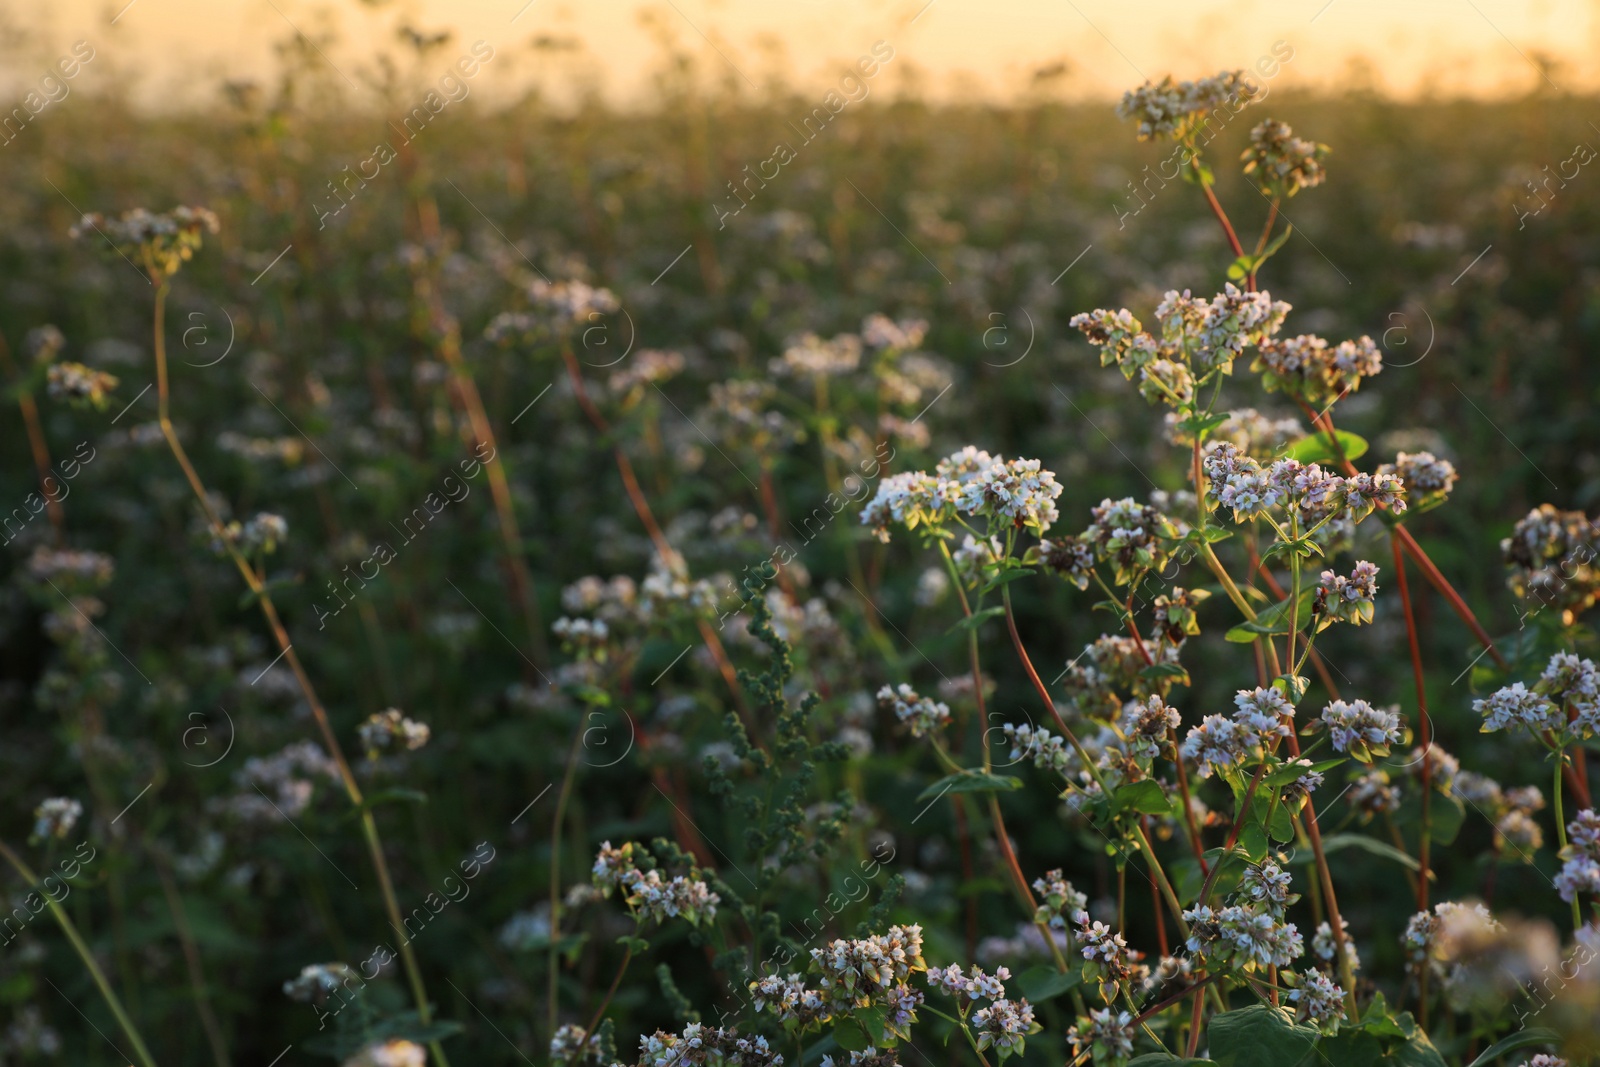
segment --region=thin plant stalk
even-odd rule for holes
[[[1564,818],[1562,772],[1565,765],[1564,749],[1558,748],[1554,754],[1554,778],[1552,787],[1554,814],[1557,827],[1558,839],[1562,853],[1566,853],[1568,846],[1566,823]],[[1583,930],[1584,922],[1576,891],[1571,899],[1571,907],[1575,933]]]
[[[558,986],[559,972],[559,922],[561,898],[561,840],[563,824],[575,774],[578,752],[585,734],[586,716],[580,715],[570,747],[551,829],[551,856],[549,881],[550,935],[551,941],[548,958],[548,978],[547,1011],[549,1032],[553,1038],[559,1024],[558,1012],[559,1008]]]
[[[1074,748],[1085,768],[1104,793],[1109,796],[1096,763],[1072,730],[1065,723],[1033,665],[1021,640],[1016,624],[1010,596],[1009,583],[1001,588],[1008,628],[1014,645],[1028,677],[1063,735]],[[1142,827],[1135,823],[1133,830],[1136,842],[1158,880],[1164,897],[1184,938],[1188,938],[1188,924],[1183,915],[1183,908]]]
[[[199,950],[166,857],[152,851],[152,862],[162,886],[164,894],[185,959],[186,968],[189,973],[192,997],[215,1062],[218,1067],[231,1067],[225,1039],[206,990],[207,983]]]
[[[1390,537],[1398,588],[1406,624],[1418,705],[1420,746],[1422,750],[1421,783],[1421,822],[1420,826],[1417,889],[1417,906],[1419,911],[1427,911],[1429,886],[1431,818],[1431,720],[1428,713],[1425,683],[1420,651],[1418,631],[1409,589],[1404,556],[1398,537]]]
[[[302,691],[352,805],[360,811],[360,824],[392,929],[401,930],[402,918],[377,827],[324,708],[290,640],[265,582],[225,533],[224,527],[170,420],[170,393],[164,334],[164,307],[169,285],[164,279],[152,278],[156,283],[153,336],[158,388],[158,421],[164,436],[211,527],[259,605],[285,660]],[[424,1026],[432,1022],[432,1012],[418,963],[409,941],[401,937],[399,950],[420,1019]],[[450,1067],[441,1046],[436,1040],[429,1046],[439,1067]]]
[[[47,482],[51,477],[52,463],[37,404],[30,392],[23,390],[18,393],[17,402],[23,418],[32,458],[40,483],[57,546],[62,548],[65,544],[64,513],[59,499],[49,492]],[[4,338],[0,335],[0,364],[8,375],[18,375]]]
[[[156,1063],[138,1030],[100,968],[93,955],[64,909],[47,892],[42,894],[52,914],[79,956],[119,1025],[133,1046],[136,1058],[143,1067],[156,1067]],[[38,884],[38,878],[7,844],[0,842],[0,854],[29,885]]]
[[[537,592],[526,562],[523,543],[503,459],[491,424],[475,381],[461,354],[459,326],[445,310],[435,285],[419,274],[415,286],[428,309],[437,338],[436,347],[452,375],[456,395],[468,418],[471,433],[479,446],[488,445],[494,457],[484,463],[513,588],[513,594],[523,614],[535,660],[547,658],[544,634],[537,601]]]
[[[618,471],[635,512],[651,541],[663,566],[668,566],[678,555],[666,538],[640,486],[631,463],[619,440],[612,441],[612,450]],[[705,618],[696,618],[697,628],[731,694],[736,707],[754,743],[760,748],[761,742],[734,668],[717,633]],[[563,341],[560,347],[561,355],[580,407],[596,430],[605,438],[611,435],[610,425],[588,394],[575,356],[568,342]]]

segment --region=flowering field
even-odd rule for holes
[[[183,118],[134,115],[111,99],[41,111],[0,153],[0,293],[3,785],[0,1049],[14,1063],[875,1067],[1207,1063],[1239,1067],[1587,1064],[1600,1054],[1600,823],[1591,796],[1600,696],[1594,632],[1600,308],[1590,100],[1549,94],[1489,105],[1287,95],[1248,73],[1136,86],[1121,102],[934,108],[908,98],[740,103],[664,74],[653,114],[484,107],[447,87],[396,121],[318,107],[324,72],[314,55],[287,56],[282,83]],[[418,51],[463,86],[495,50]],[[856,85],[894,58],[887,45],[863,56]]]

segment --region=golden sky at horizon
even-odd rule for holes
[[[698,57],[708,75],[730,79],[746,92],[779,76],[806,90],[826,88],[878,39],[891,43],[897,56],[877,85],[917,88],[935,99],[1005,99],[1027,88],[1035,70],[1064,60],[1069,74],[1051,88],[1070,95],[1111,95],[1152,76],[1194,77],[1225,67],[1249,66],[1283,40],[1295,53],[1272,86],[1334,86],[1348,81],[1353,60],[1364,64],[1375,86],[1401,96],[1521,94],[1540,84],[1578,92],[1600,88],[1596,65],[1585,60],[1600,43],[1600,0],[1124,0],[792,0],[782,5],[750,0],[394,0],[376,7],[347,0],[62,0],[36,12],[0,14],[0,36],[10,44],[0,79],[8,92],[24,89],[77,40],[88,40],[96,52],[79,85],[132,85],[133,98],[149,107],[203,104],[225,78],[269,78],[275,42],[304,33],[323,45],[326,65],[359,94],[379,48],[398,54],[397,27],[454,31],[455,38],[415,70],[416,85],[426,85],[479,38],[496,48],[496,59],[471,86],[491,99],[515,96],[534,83],[558,97],[578,84],[594,85],[615,102],[647,102],[664,35]],[[534,52],[530,42],[539,37],[577,43],[577,48]],[[1535,63],[1546,56],[1556,62],[1546,78]]]

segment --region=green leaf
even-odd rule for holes
[[[1282,456],[1306,463],[1337,463],[1340,457],[1330,446],[1325,433],[1319,433],[1303,437],[1289,444]],[[1342,430],[1334,430],[1344,459],[1353,461],[1367,452],[1369,443],[1358,435]]]
[[[1032,568],[1020,567],[1011,570],[992,579],[980,590],[980,595],[985,594],[1016,580],[1036,573]]]
[[[1227,269],[1226,276],[1230,281],[1239,281],[1245,279],[1252,269],[1256,262],[1256,258],[1253,254],[1248,253],[1238,256]]]
[[[1257,614],[1256,619],[1242,623],[1227,631],[1225,638],[1230,642],[1243,644],[1253,642],[1257,636],[1284,634],[1288,633],[1287,619],[1289,611],[1289,600],[1283,600],[1275,603]],[[1297,613],[1298,628],[1304,628],[1311,618],[1315,597],[1302,594]]]
[[[1214,1016],[1207,1027],[1209,1050],[1215,1062],[1223,1067],[1281,1067],[1298,1063],[1316,1044],[1320,1035],[1315,1028],[1296,1025],[1286,1011],[1266,1005],[1254,1005]]]
[[[1252,862],[1259,863],[1265,858],[1268,848],[1267,835],[1259,821],[1251,821],[1241,832],[1238,839],[1238,844]]]
[[[1197,414],[1183,420],[1177,424],[1177,429],[1183,433],[1190,435],[1206,432],[1226,422],[1231,417],[1231,413],[1203,415]]]
[[[1271,786],[1282,786],[1295,781],[1309,773],[1324,773],[1346,762],[1346,758],[1337,758],[1306,766],[1291,762],[1271,772],[1266,776],[1264,784]]]
[[[1485,1067],[1496,1059],[1508,1053],[1535,1045],[1559,1045],[1562,1036],[1556,1031],[1546,1028],[1527,1028],[1497,1042],[1476,1058],[1468,1067]]]
[[[1081,983],[1081,972],[1073,970],[1061,972],[1052,967],[1041,965],[1030,968],[1015,979],[1027,1001],[1037,1004],[1063,994]]]
[[[1361,1022],[1355,1027],[1376,1037],[1391,1037],[1406,1038],[1409,1034],[1390,1013],[1386,999],[1381,992],[1378,992],[1362,1017]]]
[[[972,630],[989,619],[1004,614],[1004,606],[995,606],[976,612],[969,616],[965,617],[952,626],[947,632],[954,633],[960,631]]]
[[[863,1051],[870,1046],[871,1041],[861,1027],[852,1022],[842,1022],[832,1028],[831,1033],[836,1043],[842,1048],[848,1051],[857,1052]]]
[[[1332,1037],[1326,1037],[1295,1067],[1375,1067],[1386,1062],[1381,1043],[1376,1037],[1363,1031],[1348,1029]]]
[[[1022,779],[1013,776],[993,774],[974,769],[969,769],[946,777],[926,788],[917,798],[919,802],[949,793],[995,792],[1016,790],[1022,787]]]
[[[1157,1052],[1141,1055],[1128,1062],[1127,1067],[1171,1067],[1176,1064],[1181,1066],[1213,1064],[1217,1061],[1207,1059],[1178,1057],[1164,1052]]]
[[[1448,845],[1454,842],[1465,820],[1466,807],[1459,798],[1452,796],[1442,796],[1436,792],[1430,797],[1429,816],[1430,838],[1436,843]],[[1397,824],[1407,830],[1417,830],[1421,824],[1421,801],[1419,796],[1407,795],[1396,817]]]
[[[1185,679],[1189,677],[1187,670],[1179,665],[1166,663],[1148,665],[1139,671],[1140,678],[1153,679],[1168,677]]]
[[[1348,848],[1357,848],[1374,855],[1390,859],[1413,871],[1420,870],[1420,865],[1417,860],[1391,845],[1363,835],[1351,833],[1332,834],[1324,840],[1324,855]],[[1310,862],[1312,857],[1306,856],[1299,862]]]
[[[1150,779],[1146,779],[1124,785],[1116,789],[1113,794],[1113,812],[1130,810],[1143,814],[1163,815],[1170,813],[1172,806],[1171,802],[1158,783]]]

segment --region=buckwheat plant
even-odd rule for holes
[[[979,766],[964,766],[938,734],[948,715],[909,684],[883,688],[879,702],[931,746],[947,776],[935,787],[986,793],[997,852],[1052,954],[1059,980],[1033,975],[1032,988],[1072,993],[1077,1018],[1066,1034],[1071,1065],[1172,1062],[1208,1047],[1210,1062],[1269,1063],[1441,1060],[1427,1029],[1430,1012],[1443,1013],[1443,1042],[1501,1038],[1508,1021],[1485,1006],[1507,991],[1499,974],[1534,974],[1553,935],[1509,935],[1481,904],[1445,901],[1428,911],[1433,843],[1451,841],[1469,805],[1492,809],[1497,853],[1539,851],[1541,792],[1480,782],[1433,744],[1408,571],[1423,574],[1481,640],[1497,672],[1508,662],[1407,529],[1405,519],[1445,504],[1459,477],[1450,462],[1418,450],[1364,471],[1365,440],[1333,425],[1336,406],[1383,370],[1382,352],[1369,336],[1337,341],[1288,332],[1294,309],[1257,287],[1257,274],[1290,234],[1276,233],[1280,204],[1325,182],[1328,149],[1268,118],[1253,129],[1243,168],[1268,205],[1254,251],[1241,244],[1202,159],[1214,120],[1258,96],[1241,73],[1192,82],[1148,84],[1124,98],[1121,113],[1137,121],[1139,139],[1173,138],[1235,254],[1220,292],[1167,291],[1149,329],[1125,307],[1075,314],[1070,323],[1149,402],[1165,409],[1166,439],[1186,451],[1187,486],[1163,487],[1148,499],[1106,499],[1076,524],[1056,506],[1061,487],[1044,459],[1006,459],[970,445],[927,468],[884,477],[859,518],[882,543],[908,538],[938,555],[957,597],[978,713],[988,719],[980,685],[983,624],[1000,617],[1045,717],[987,732]],[[1561,870],[1554,893],[1571,902],[1574,933],[1590,937],[1579,903],[1600,889],[1600,852],[1580,756],[1600,724],[1595,665],[1564,649],[1534,679],[1510,682],[1475,704],[1488,730],[1517,729],[1549,750]],[[1026,781],[996,771],[989,744],[1004,739],[1012,768],[1036,767],[1061,791],[1063,818],[1097,837],[1118,870],[1116,906],[1094,914],[1058,870],[1028,885],[1007,835],[997,795]],[[1330,851],[1353,846],[1398,860],[1420,912],[1403,938],[1413,963],[1397,993],[1380,993],[1356,943],[1369,932],[1345,919]],[[1400,613],[1413,663],[1420,744],[1407,759],[1413,715],[1340,690],[1318,644],[1329,628],[1364,626]],[[1013,605],[1013,586],[1054,575],[1118,623],[1047,684],[1032,663]],[[1552,575],[1551,564],[1594,540],[1588,522],[1548,509],[1522,522],[1505,549],[1519,593],[1539,587],[1570,616],[1593,601],[1584,558]],[[1029,1028],[1034,1016],[1006,998],[1007,970],[930,969],[928,986],[956,1001],[955,1021],[979,1055]],[[1225,384],[1247,367],[1265,393],[1292,401],[1305,421],[1221,406]],[[859,356],[854,346],[807,344],[784,355],[785,370],[821,376],[847,373]],[[1148,880],[1161,959],[1153,969],[1131,941],[1127,886]],[[1202,666],[1236,691],[1232,709],[1196,705],[1183,695]],[[1246,656],[1237,675],[1214,653],[1203,665],[1188,650],[1211,627]],[[1343,799],[1354,829],[1329,835],[1326,808]],[[795,1012],[815,1011],[802,988],[770,987]],[[1393,568],[1355,554],[1387,540]],[[1585,809],[1568,825],[1562,796],[1570,788]],[[1348,777],[1348,789],[1323,800],[1332,774]],[[990,1014],[966,1012],[987,997]]]

